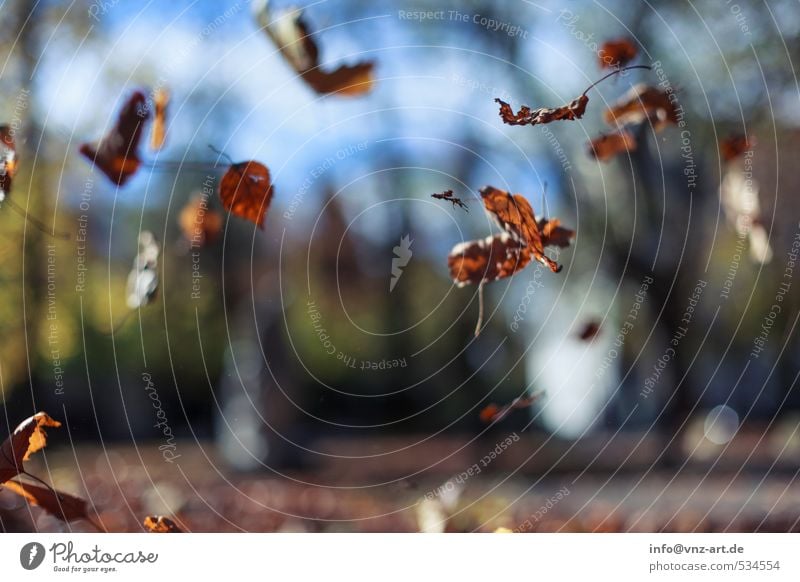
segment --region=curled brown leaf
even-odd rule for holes
[[[250,221],[262,229],[265,215],[271,201],[274,192],[270,179],[270,173],[266,166],[256,161],[246,161],[232,164],[224,175],[220,183],[219,194],[224,207],[235,215]]]
[[[610,108],[604,114],[604,119],[606,123],[620,127],[632,124],[638,124],[649,121],[657,132],[662,130],[668,125],[677,123],[679,111],[674,92],[643,84],[636,84]]]
[[[47,443],[46,427],[60,427],[62,423],[53,419],[45,412],[38,412],[20,423],[13,432],[0,446],[0,484],[23,472],[23,462],[29,459],[31,455],[45,447]]]
[[[140,91],[135,91],[127,100],[120,111],[116,123],[97,145],[86,143],[81,144],[79,152],[95,165],[113,182],[120,186],[124,185],[135,173],[141,165],[138,149],[143,127],[150,114],[147,108],[145,95]]]
[[[623,67],[633,60],[637,56],[638,50],[635,44],[628,38],[611,39],[603,43],[598,51],[598,60],[601,68],[614,68]]]
[[[315,91],[320,94],[333,93],[344,96],[356,96],[368,92],[374,84],[373,73],[374,63],[370,61],[360,62],[354,65],[342,65],[330,72],[322,71],[319,60],[319,50],[306,22],[304,21],[302,11],[298,9],[291,9],[276,14],[271,11],[268,0],[256,0],[252,7],[259,26],[278,48],[286,61],[305,82]]]
[[[624,152],[635,151],[637,147],[637,143],[635,138],[631,132],[625,129],[619,131],[603,134],[589,143],[588,153],[592,157],[600,161],[607,161]]]

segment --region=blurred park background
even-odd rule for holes
[[[528,530],[797,529],[800,518],[800,399],[799,283],[792,281],[792,244],[800,231],[798,63],[800,56],[800,9],[794,0],[718,2],[336,1],[301,3],[327,68],[363,60],[375,61],[376,86],[362,97],[318,96],[296,76],[255,22],[249,1],[239,0],[175,2],[0,0],[0,121],[16,126],[19,169],[11,197],[32,216],[73,236],[67,242],[49,237],[0,204],[0,384],[7,432],[39,409],[62,421],[40,462],[46,474],[93,500],[111,529],[136,529],[137,508],[183,516],[196,530],[433,530],[437,510],[452,530],[518,528],[565,487],[570,494]],[[454,287],[445,258],[455,244],[494,233],[476,190],[487,184],[525,195],[540,215],[545,184],[547,212],[578,232],[572,246],[559,252],[560,274],[535,266],[486,287],[487,326],[476,339],[477,289]],[[186,201],[224,173],[208,143],[238,160],[257,160],[269,166],[276,191],[263,231],[226,213],[222,235],[193,256],[177,222]],[[166,145],[121,189],[78,155],[78,145],[104,135],[131,91],[164,85],[171,91]],[[637,150],[604,164],[589,157],[586,144],[605,130],[601,113],[635,83],[666,80],[677,89],[686,127],[639,128]],[[634,70],[593,88],[584,119],[535,127],[503,126],[493,98],[536,107],[566,104],[601,76],[596,44],[625,35],[640,48],[635,64],[658,64],[658,71]],[[720,200],[720,185],[728,168],[718,142],[733,133],[756,137],[751,176],[773,258],[757,261]],[[126,318],[125,286],[141,229],[152,231],[162,246],[158,299]],[[25,510],[0,492],[3,529],[72,528]],[[481,409],[541,391],[536,404],[492,424],[481,422]],[[419,500],[476,464],[481,470],[453,488],[463,494],[432,509]],[[393,250],[408,235],[412,258],[390,291]],[[448,188],[469,203],[469,213],[429,197]],[[591,342],[576,337],[587,321],[600,324]],[[519,438],[484,465],[480,461],[513,435]]]

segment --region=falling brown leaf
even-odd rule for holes
[[[621,97],[619,101],[604,113],[604,120],[610,125],[616,125],[620,127],[631,124],[638,124],[649,120],[657,133],[670,124],[676,124],[678,120],[678,110],[672,98],[673,93],[645,84],[637,84]]]
[[[140,91],[135,91],[124,104],[120,112],[116,123],[111,129],[100,141],[96,148],[93,144],[83,143],[80,147],[80,153],[94,164],[111,180],[119,186],[124,185],[133,174],[137,171],[141,164],[138,154],[138,149],[143,127],[150,114],[147,108],[145,95]]]
[[[637,143],[632,133],[625,128],[619,131],[603,134],[589,143],[588,153],[592,157],[600,161],[607,161],[619,154],[624,152],[635,151],[637,147]]]
[[[498,415],[500,411],[500,407],[494,403],[490,403],[481,410],[479,414],[481,421],[488,424]]]
[[[43,486],[11,480],[4,483],[4,487],[26,499],[29,503],[40,507],[48,513],[63,521],[68,522],[80,519],[87,520],[100,531],[101,529],[88,514],[89,509],[87,500]]]
[[[638,50],[636,46],[630,39],[624,38],[605,41],[601,46],[598,52],[598,59],[601,68],[609,68],[624,67],[637,56]]]
[[[166,128],[166,112],[170,97],[169,91],[163,87],[159,87],[155,92],[153,99],[154,112],[153,123],[151,130],[151,137],[150,146],[152,150],[160,150],[163,146],[165,140]]]
[[[454,196],[452,190],[447,190],[441,193],[435,193],[431,195],[432,198],[451,202],[454,208],[458,206],[462,208],[468,213],[468,208],[466,204],[459,198]]]
[[[0,125],[0,203],[9,195],[11,188],[13,179],[16,173],[17,165],[16,147],[13,130],[7,125]]]
[[[579,331],[576,335],[580,340],[585,341],[589,341],[596,337],[600,330],[600,324],[596,321],[592,320],[586,322]]]
[[[589,99],[587,95],[583,94],[568,104],[568,105],[556,108],[540,108],[532,110],[527,106],[522,106],[516,114],[509,104],[496,97],[495,102],[500,104],[500,109],[499,114],[505,124],[512,125],[530,125],[545,124],[559,120],[571,120],[580,119],[584,114]]]
[[[531,395],[518,397],[508,404],[503,406],[499,406],[493,403],[491,403],[482,409],[480,413],[480,417],[483,422],[488,423],[496,422],[506,417],[511,411],[529,407],[539,400],[544,392],[538,392]]]
[[[163,516],[147,516],[142,523],[149,533],[184,533],[182,529],[177,526],[170,518]]]
[[[207,243],[213,242],[218,237],[223,225],[223,218],[219,212],[208,208],[206,197],[201,194],[195,194],[180,211],[178,222],[182,233],[187,242],[194,248],[203,246]]]
[[[533,110],[526,106],[522,106],[516,114],[509,104],[496,97],[495,102],[500,104],[500,116],[504,123],[510,125],[530,125],[545,124],[559,120],[573,120],[583,118],[589,100],[588,91],[604,80],[623,71],[640,68],[651,69],[645,65],[638,65],[613,71],[592,84],[579,96],[566,105],[555,108],[540,108]]]
[[[534,258],[555,272],[560,271],[560,266],[544,254],[544,247],[538,225],[531,204],[520,194],[512,195],[505,191],[490,186],[486,186],[479,190],[487,213],[495,219],[499,226],[519,242],[524,244],[531,253]]]
[[[734,134],[727,137],[720,142],[720,150],[724,161],[729,162],[738,158],[755,146],[757,140],[752,136],[748,137],[741,134]]]
[[[529,202],[520,194],[513,195],[488,185],[480,190],[486,212],[492,217],[504,231],[500,234],[473,241],[464,242],[455,246],[448,255],[448,262],[451,278],[460,287],[470,284],[478,284],[479,314],[474,336],[479,336],[483,319],[483,287],[485,283],[511,276],[522,269],[534,258],[555,272],[559,272],[561,267],[543,253],[545,246],[567,246],[574,235],[574,231],[561,227],[557,219],[542,219],[538,221]]]
[[[31,455],[45,447],[47,443],[47,435],[44,427],[60,427],[61,423],[53,419],[45,412],[39,412],[21,422],[9,437],[3,443],[0,447],[0,484],[23,472],[23,462],[29,459]]]
[[[320,94],[334,93],[345,96],[356,96],[368,92],[374,84],[373,74],[374,62],[361,62],[354,65],[342,65],[330,72],[326,72],[321,69],[319,61],[319,50],[299,9],[291,9],[275,14],[271,13],[268,0],[258,0],[252,5],[259,26],[279,49],[286,61],[304,80],[313,90]]]
[[[271,201],[274,192],[270,181],[270,173],[266,166],[256,161],[247,161],[231,165],[224,175],[220,183],[219,193],[224,207],[235,215],[255,223],[259,228],[263,229],[264,218]]]
[[[472,241],[461,243],[455,246],[448,255],[448,263],[451,278],[460,287],[470,284],[478,284],[495,281],[512,275],[527,266],[531,259],[529,250],[511,237],[508,232],[503,233]]]

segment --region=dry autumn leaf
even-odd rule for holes
[[[598,52],[598,59],[601,68],[616,68],[625,66],[637,56],[638,50],[636,46],[630,39],[623,38],[606,41],[602,44]]]
[[[68,522],[80,519],[88,521],[98,530],[103,531],[88,514],[89,509],[87,501],[79,497],[55,490],[51,488],[27,483],[22,483],[13,480],[4,482],[3,486],[26,499],[30,504],[38,506],[48,513],[63,521]]]
[[[489,404],[485,408],[481,410],[480,415],[481,420],[486,423],[496,422],[503,419],[513,410],[525,408],[532,406],[542,396],[543,392],[538,392],[531,395],[518,397],[508,404],[503,406],[499,406],[493,403]]]
[[[650,120],[656,132],[660,131],[668,125],[678,123],[678,110],[670,92],[644,84],[637,84],[622,96],[619,101],[604,113],[604,121],[610,125],[621,127],[631,124],[638,124]]]
[[[45,447],[47,443],[46,427],[60,427],[61,423],[53,419],[45,412],[39,412],[20,423],[13,432],[3,443],[0,447],[0,484],[23,472],[23,462],[29,459],[31,455]]]
[[[147,516],[142,523],[149,533],[183,533],[183,530],[176,525],[170,518],[163,516]]]
[[[278,48],[287,62],[313,90],[320,94],[334,93],[338,95],[355,96],[368,92],[373,86],[373,62],[361,62],[354,65],[342,65],[330,72],[326,72],[321,69],[319,61],[319,50],[299,9],[292,9],[273,14],[270,9],[268,0],[257,0],[252,6],[258,25]]]
[[[601,135],[589,143],[588,153],[592,157],[600,161],[607,161],[624,152],[636,151],[637,143],[635,138],[631,132],[626,129]]]
[[[500,116],[504,123],[510,125],[532,125],[545,124],[555,121],[580,119],[584,115],[589,99],[587,92],[604,80],[623,71],[640,68],[651,69],[645,65],[638,65],[622,69],[618,69],[606,75],[590,85],[583,93],[568,104],[557,108],[540,108],[533,110],[526,106],[522,106],[516,114],[509,104],[496,97],[494,101],[500,105]]]
[[[224,175],[220,183],[219,194],[224,207],[235,215],[255,223],[259,228],[263,229],[264,218],[271,201],[274,191],[270,181],[270,173],[266,166],[256,161],[247,161],[232,164]]]
[[[512,195],[507,192],[487,185],[480,190],[486,211],[504,231],[500,234],[458,244],[451,251],[447,257],[451,278],[460,287],[470,284],[478,284],[479,315],[474,335],[479,335],[483,319],[483,284],[511,276],[527,266],[531,259],[537,260],[554,272],[560,271],[560,266],[543,253],[546,246],[568,246],[574,235],[574,231],[561,227],[558,219],[537,219],[529,202],[520,194]]]
[[[87,143],[80,144],[80,153],[94,164],[113,182],[120,186],[124,185],[133,174],[137,171],[141,164],[138,154],[138,148],[144,124],[149,117],[145,95],[140,91],[135,91],[124,104],[120,112],[116,123],[106,135],[102,138],[97,146]]]
[[[153,99],[154,114],[151,132],[150,148],[157,151],[162,148],[165,140],[166,130],[166,112],[170,97],[169,91],[161,86],[155,92]]]
[[[534,259],[540,262],[555,272],[560,271],[560,266],[545,255],[543,243],[536,218],[530,203],[520,194],[512,195],[505,191],[490,186],[486,186],[479,190],[487,213],[494,218],[498,225],[516,240],[526,246]]]
[[[447,259],[451,278],[460,287],[470,284],[477,285],[494,281],[510,276],[527,266],[531,259],[530,251],[525,246],[521,246],[509,233],[505,232],[477,240],[464,242],[457,245],[450,252]]]
[[[213,242],[218,237],[223,225],[223,218],[219,212],[208,208],[206,198],[201,194],[195,194],[186,204],[180,212],[178,220],[181,231],[185,239],[194,248],[202,247],[207,243]]]

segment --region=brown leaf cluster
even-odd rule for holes
[[[560,266],[545,255],[545,248],[553,246],[567,247],[574,236],[574,231],[561,226],[559,219],[537,219],[529,202],[520,194],[513,195],[488,185],[480,190],[486,211],[497,223],[503,231],[499,234],[476,240],[464,242],[455,246],[448,255],[448,265],[452,279],[459,287],[471,284],[479,285],[508,277],[525,268],[532,259],[539,261],[554,272],[559,272]]]

